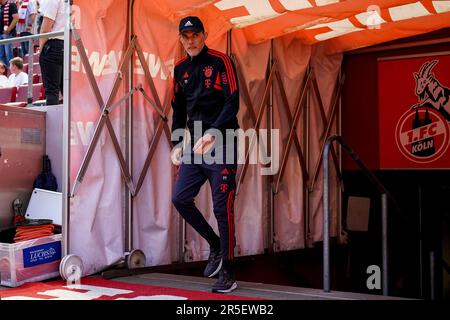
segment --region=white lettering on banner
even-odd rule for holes
[[[417,3],[413,3],[399,6],[391,8],[389,8],[389,12],[391,17],[393,21],[398,21],[416,17],[426,16],[432,14],[419,2],[415,2]]]
[[[103,60],[106,56],[106,61],[104,65],[103,66],[102,71],[98,70],[103,74],[112,74],[116,73],[119,68],[119,62],[121,58],[121,51],[117,57],[116,58],[116,54],[114,51],[110,51],[108,55],[103,57]]]
[[[170,59],[165,62],[163,68],[161,64],[161,59],[153,54],[150,54],[146,52],[143,52],[144,57],[148,64],[149,70],[152,78],[156,78],[158,72],[161,72],[160,78],[163,80],[167,80],[168,76],[165,72],[166,71],[170,72],[170,75],[173,76],[174,59]],[[134,73],[137,74],[144,75],[145,73],[142,65],[140,60],[136,58],[135,63],[135,69]]]
[[[122,51],[111,51],[107,54],[102,55],[96,51],[90,52],[86,50],[90,65],[95,76],[97,77],[102,75],[115,74],[118,70],[122,55]],[[173,78],[174,59],[172,58],[162,62],[162,59],[154,54],[143,52],[143,54],[148,65],[150,73],[152,78],[157,78],[158,76],[162,80],[167,80],[170,74]],[[85,74],[86,71],[81,62],[81,58],[77,49],[74,45],[72,48],[72,72],[81,72]],[[143,75],[144,71],[139,59],[135,56],[135,69],[133,73]]]
[[[161,67],[161,60],[154,55],[152,54],[148,54],[147,52],[148,59],[147,59],[151,77],[155,78],[157,74]]]
[[[442,13],[450,11],[450,1],[432,1],[432,3],[437,13]]]
[[[390,7],[388,11],[391,16],[392,21],[397,21],[409,19],[422,16],[431,15],[431,13],[420,3],[413,3],[415,4],[404,5],[391,8]],[[314,37],[320,41],[347,34],[352,32],[366,30],[364,29],[355,27],[347,18],[340,21],[348,20],[341,25],[336,23],[341,21],[328,23],[314,26],[306,29],[308,30],[317,28],[318,26],[323,27],[329,27],[333,31],[326,32],[324,37],[323,34],[319,34]],[[450,5],[440,7],[441,10],[446,10],[439,13],[450,12]],[[362,20],[360,15],[359,20],[364,24]],[[358,18],[358,15],[354,16]]]
[[[81,69],[81,60],[79,56],[79,53],[76,46],[72,46],[71,59],[71,70],[77,72],[79,72]]]
[[[275,11],[269,0],[223,0],[216,3],[215,6],[219,9],[223,11],[235,8],[244,7],[248,12],[248,16],[243,16],[231,18],[230,22],[234,24],[237,28],[242,28],[262,21],[271,19],[280,16],[281,14]],[[279,3],[283,6],[286,11],[292,11],[310,8],[314,6],[309,0],[279,0]],[[315,0],[315,6],[323,6],[341,2],[338,0]]]
[[[223,11],[235,8],[243,7],[248,11],[248,15],[230,18],[230,20],[236,27],[241,28],[267,20],[275,18],[281,15],[273,8],[269,0],[222,0],[214,4],[217,8]],[[284,32],[291,32],[299,30],[309,30],[327,27],[332,30],[323,33],[315,35],[316,40],[321,41],[329,39],[354,32],[366,30],[365,28],[360,28],[356,26],[347,18],[342,20],[328,23],[320,24],[305,28],[306,24],[286,28]],[[423,5],[420,1],[414,3],[387,8],[387,13],[389,14],[392,21],[399,21],[432,14]],[[287,11],[301,10],[315,6],[323,6],[341,2],[338,0],[316,0],[314,5],[308,0],[278,0],[280,5],[284,7]],[[355,18],[365,26],[372,27],[373,12],[363,12],[355,15]],[[450,1],[431,1],[437,13],[444,13],[450,11]],[[377,15],[377,21],[381,24],[387,22]]]
[[[320,28],[327,27],[331,29],[330,31],[316,35],[315,38],[320,41],[330,39],[342,35],[358,31],[365,30],[365,29],[354,26],[352,22],[348,18],[343,20],[323,24],[319,24],[312,27],[307,28],[307,30],[315,29]]]
[[[89,57],[89,63],[95,75],[100,74],[108,74],[101,71],[105,69],[105,67],[107,57],[107,55],[103,55],[101,61],[100,60],[100,53],[98,52],[92,52],[92,53]],[[83,71],[85,71],[84,68]]]
[[[234,8],[245,7],[250,15],[245,16],[237,17],[230,19],[230,22],[234,24],[238,28],[242,28],[252,24],[266,20],[271,19],[280,15],[280,14],[275,11],[268,0],[223,0],[216,3],[215,6],[219,9],[223,11]]]
[[[71,4],[71,21],[75,29],[80,29],[81,27],[81,8],[78,6],[73,4],[72,6]]]
[[[317,6],[323,6],[335,3],[339,3],[341,1],[339,0],[315,0]]]
[[[166,68],[161,68],[161,78],[162,80],[166,80],[168,77],[169,76],[165,74],[164,71],[169,71],[171,77],[173,78],[174,72],[175,61],[174,59],[170,59],[165,62],[165,64]]]
[[[85,50],[89,60],[89,63],[95,76],[110,74],[117,72],[118,66],[117,62],[120,57],[117,57],[117,53],[115,51],[111,51],[100,58],[100,53],[95,51],[90,54],[88,50]],[[81,58],[77,48],[74,45],[72,48],[72,64],[71,68],[72,72],[80,72],[87,73],[83,65],[82,67]]]
[[[71,145],[74,146],[82,145],[83,146],[87,146],[90,142],[90,140],[94,133],[95,128],[94,127],[94,122],[71,121]]]
[[[308,0],[279,0],[282,5],[287,9],[285,10],[298,10],[302,9],[314,7],[313,6]]]
[[[138,59],[136,59],[135,62],[134,70],[135,74],[144,75],[144,70],[140,60]],[[148,53],[147,52],[143,52],[144,57],[147,62],[148,57]],[[151,74],[151,69],[150,72]]]
[[[242,25],[246,23],[252,24],[261,21],[261,19],[268,19],[280,15],[273,8],[269,0],[221,0],[215,4],[216,7],[223,11],[235,8],[244,7],[246,8],[249,14],[248,16],[232,18],[231,22],[242,27]],[[288,11],[299,10],[314,7],[310,0],[278,0],[281,5]],[[324,6],[340,2],[340,0],[315,0],[315,6]]]

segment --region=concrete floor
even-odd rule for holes
[[[274,285],[261,283],[238,281],[238,288],[232,294],[248,297],[276,300],[404,300],[403,298],[355,293],[334,291],[326,293],[319,289],[315,289],[287,286]],[[212,279],[179,275],[156,273],[150,273],[148,274],[138,275],[113,279],[113,280],[136,284],[151,285],[198,291],[210,292],[212,284],[217,280]]]
[[[347,292],[333,291],[326,293],[319,289],[275,285],[252,282],[238,281],[238,288],[231,293],[239,296],[257,298],[272,300],[405,300],[404,298],[392,297]],[[111,280],[135,284],[151,285],[190,290],[210,292],[212,286],[216,279],[169,274],[157,273],[150,273],[146,274],[115,278]],[[0,290],[7,290],[9,288],[0,286]],[[53,279],[48,281],[59,280]]]

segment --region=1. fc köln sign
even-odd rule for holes
[[[449,169],[450,162],[450,55],[445,55],[383,60],[378,63],[379,81],[380,169]]]

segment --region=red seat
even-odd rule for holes
[[[36,64],[36,61],[33,65],[33,74],[41,74],[41,69],[40,64],[38,61]],[[27,72],[28,74],[28,69]]]
[[[39,60],[40,54],[38,53],[34,53],[33,57],[33,61],[34,63],[39,62]],[[23,58],[24,63],[28,63],[29,55],[30,54],[26,54]]]
[[[42,84],[41,89],[41,95],[40,100],[42,100],[46,99],[45,89],[42,83],[40,84]]]
[[[41,74],[41,70],[40,65],[39,63],[33,63],[33,74]],[[28,73],[29,69],[29,67],[28,63],[24,63],[23,66],[23,72]]]
[[[40,74],[35,74],[37,73],[33,74],[33,84],[36,84],[40,82]]]
[[[27,102],[28,89],[28,85],[23,85],[21,86],[20,86],[17,92],[17,97],[15,101],[18,102]],[[33,89],[33,101],[35,101],[43,99],[42,96],[42,92],[43,84],[41,83],[37,83],[39,84],[34,84],[32,85]]]
[[[15,102],[16,92],[17,94],[17,88],[13,87],[8,87],[10,88],[0,88],[0,103],[2,104],[6,103]]]

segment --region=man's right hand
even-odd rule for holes
[[[178,166],[181,164],[181,158],[183,150],[181,147],[177,147],[173,149],[171,153],[171,160],[173,164],[173,165]]]

